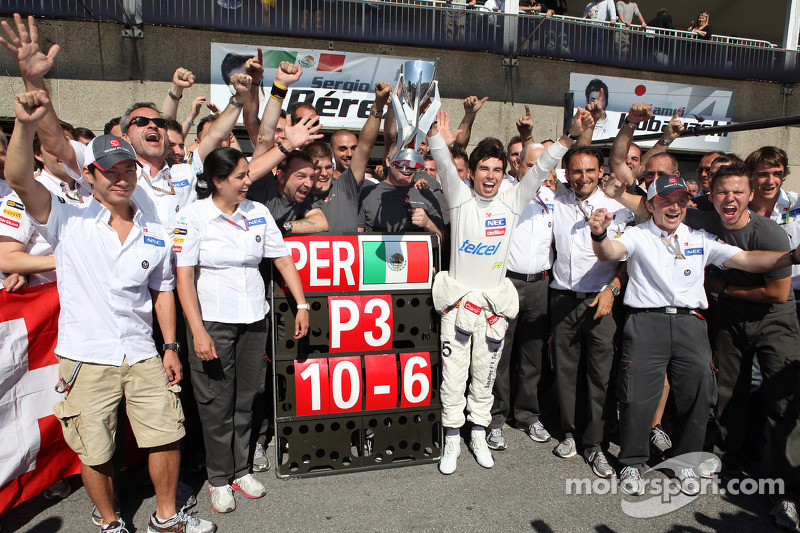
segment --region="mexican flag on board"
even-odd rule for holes
[[[407,236],[385,235],[372,238],[368,237],[361,237],[362,265],[363,270],[362,275],[363,285],[410,284],[427,284],[431,281],[432,269],[432,263],[431,242],[429,237],[417,237]]]

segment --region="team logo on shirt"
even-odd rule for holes
[[[794,217],[800,215],[800,208],[796,208],[789,211],[788,214],[789,217]]]
[[[185,235],[187,234],[187,230],[182,228],[178,228],[174,229],[174,234],[179,235]]]
[[[14,218],[21,219],[22,215],[22,214],[16,211],[6,208],[3,209],[3,214],[6,215],[10,216]]]
[[[182,250],[182,246],[174,246],[173,249],[175,253],[180,253]]]
[[[22,203],[14,201],[15,200],[8,200],[6,203],[7,206],[21,211],[24,211],[24,206]]]
[[[143,241],[147,244],[159,247],[165,247],[165,244],[164,240],[155,238],[150,236],[145,236]]]
[[[500,244],[489,245],[479,242],[477,244],[473,243],[466,239],[459,248],[459,251],[474,255],[493,255],[497,253]]]
[[[175,238],[174,239],[174,244],[181,244],[184,242],[184,238],[182,237],[177,237]]]
[[[683,272],[685,277],[686,275],[687,277],[691,275],[691,270],[687,269]]]
[[[184,179],[180,181],[173,181],[173,185],[176,187],[181,187],[181,188],[189,186],[190,184],[189,180],[185,179]]]
[[[66,200],[60,196],[56,196],[57,201],[60,203],[65,204],[66,202]]]
[[[688,257],[688,256],[699,255],[704,255],[704,252],[702,247],[698,247],[694,248],[688,248],[684,250],[684,255]]]
[[[247,225],[249,226],[254,226],[266,224],[266,221],[264,217],[260,217],[252,220],[248,220]]]
[[[505,233],[505,228],[502,228],[498,229],[487,229],[485,233],[486,236],[489,237],[503,236]]]
[[[0,223],[7,225],[14,228],[19,228],[20,223],[14,220],[11,220],[5,217],[1,216],[0,217]]]
[[[489,219],[485,221],[485,226],[488,228],[494,228],[505,227],[506,225],[506,219],[504,218],[498,218],[494,219]]]
[[[503,264],[502,262],[496,262],[493,266],[492,268],[495,269],[501,268]]]
[[[261,241],[261,237],[260,235],[256,235],[255,238],[256,242],[260,243]]]
[[[148,267],[150,266],[148,261],[144,260],[141,264],[142,268],[146,270],[146,269],[150,268]]]
[[[479,314],[482,308],[476,305],[471,302],[467,301],[464,305],[464,309],[468,310],[474,314]]]

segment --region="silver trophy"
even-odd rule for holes
[[[405,62],[401,67],[392,97],[392,102],[397,124],[397,152],[391,163],[397,169],[404,172],[419,171],[424,169],[423,159],[419,152],[421,144],[434,121],[441,106],[435,64],[419,60]]]

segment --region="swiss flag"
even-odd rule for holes
[[[63,398],[54,389],[58,376],[58,365],[54,354],[57,338],[57,325],[60,306],[55,282],[11,294],[0,290],[0,443],[0,514],[38,494],[58,480],[80,472],[80,461],[64,441],[60,425],[53,413],[53,405]]]

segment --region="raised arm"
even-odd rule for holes
[[[603,117],[604,111],[601,102],[604,97],[602,96],[603,90],[601,87],[601,97],[587,104],[585,110],[589,112],[595,124]],[[576,142],[576,147],[587,146],[591,146],[594,129],[594,127],[587,129],[581,134]]]
[[[179,67],[173,74],[171,86],[162,104],[161,111],[162,116],[168,120],[176,120],[179,103],[183,95],[183,91],[188,88],[192,87],[195,81],[195,77],[192,72],[185,68]]]
[[[49,102],[47,95],[44,91],[30,91],[15,95],[14,105],[16,117],[14,132],[8,144],[5,168],[5,178],[8,184],[18,195],[26,207],[26,211],[39,223],[45,224],[49,217],[51,206],[51,195],[45,187],[34,179],[33,139],[36,132],[38,122],[48,113],[44,105]]]
[[[685,108],[681,107],[675,112],[658,142],[651,147],[648,151],[641,159],[641,165],[644,169],[648,160],[657,154],[666,152],[672,142],[681,136],[685,128],[680,116]]]
[[[620,182],[627,186],[633,185],[636,181],[632,172],[625,162],[629,151],[636,125],[641,122],[649,120],[652,116],[651,108],[649,104],[641,103],[636,103],[630,109],[624,123],[614,141],[609,158],[609,164],[610,170]]]
[[[489,98],[488,96],[480,99],[476,96],[468,96],[463,103],[465,113],[459,126],[460,133],[456,134],[454,144],[462,149],[466,149],[469,144],[472,126],[478,113],[482,106]]]
[[[257,156],[273,147],[275,131],[279,120],[283,101],[290,86],[298,81],[302,75],[303,71],[301,66],[284,61],[280,63],[275,79],[272,90],[263,114],[257,139],[254,149],[253,156]]]
[[[360,133],[357,146],[351,160],[350,168],[358,185],[363,181],[368,161],[380,130],[381,116],[388,101],[391,96],[392,86],[386,82],[378,82],[375,86],[375,101],[365,124]]]
[[[524,104],[525,112],[516,122],[516,127],[521,139],[523,147],[528,145],[532,140],[532,132],[533,122],[531,112],[528,104]]]
[[[5,20],[0,23],[8,39],[0,38],[0,43],[13,55],[17,62],[27,91],[47,91],[44,81],[44,77],[50,70],[60,49],[59,44],[53,44],[46,55],[42,52],[39,46],[38,30],[33,17],[29,16],[27,29],[20,14],[14,14],[16,33]],[[49,99],[43,104],[47,112],[38,122],[38,131],[42,146],[46,151],[59,159],[76,173],[82,172],[77,166],[76,158],[71,146],[64,136],[59,119]]]
[[[236,94],[231,99],[229,103],[216,120],[211,123],[195,151],[195,154],[202,160],[212,151],[221,146],[222,141],[228,139],[235,125],[252,82],[252,78],[248,75],[243,73],[237,73],[230,78]]]
[[[312,122],[311,117],[307,116],[295,125],[288,125],[285,130],[286,134],[285,139],[271,148],[267,151],[262,153],[250,161],[250,177],[253,182],[259,179],[276,168],[285,157],[294,150],[300,149],[307,144],[313,141],[321,139],[323,135],[319,133],[321,126],[318,122]]]
[[[251,77],[252,81],[242,112],[243,118],[243,122],[253,146],[255,146],[258,139],[258,135],[260,126],[258,115],[260,101],[261,85],[264,68],[262,64],[263,56],[262,50],[259,46],[256,56],[247,60],[245,64],[245,73]]]

